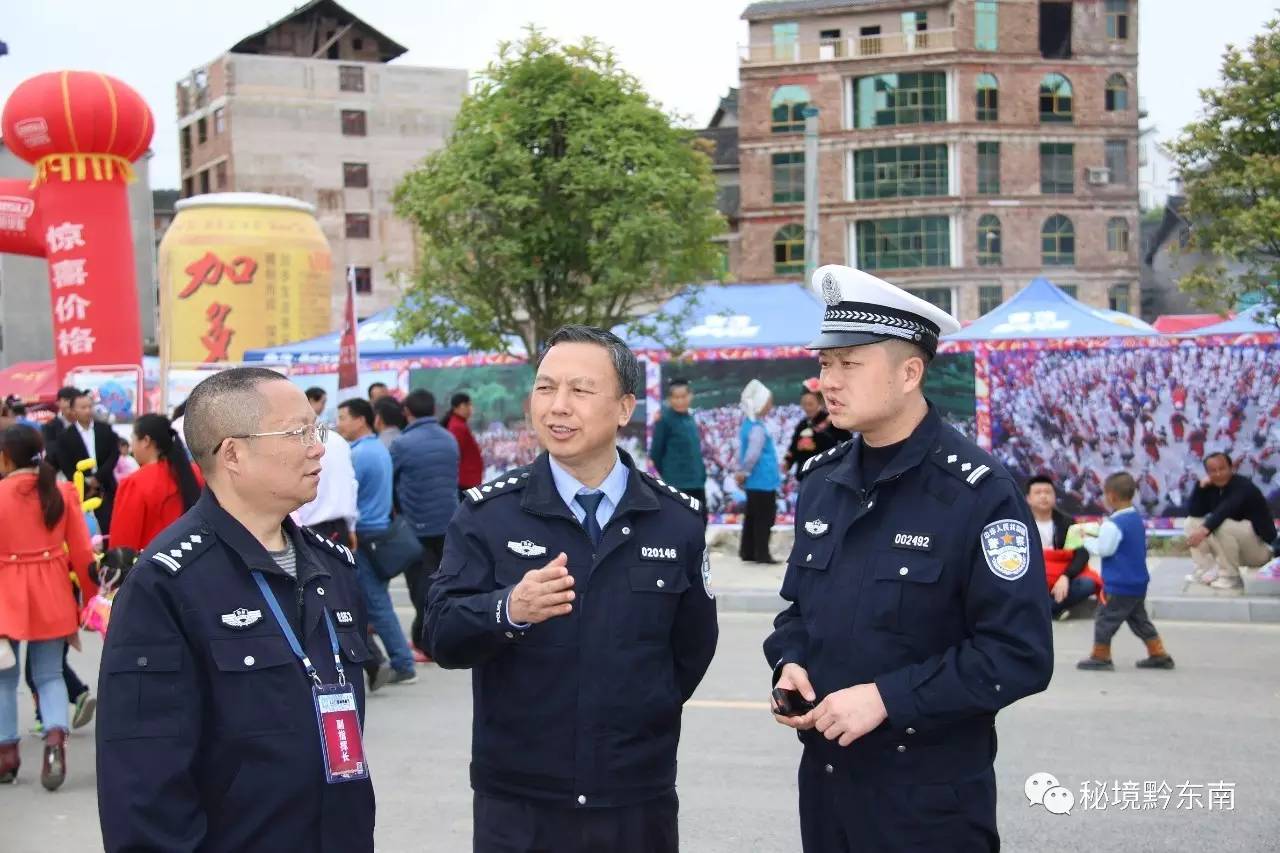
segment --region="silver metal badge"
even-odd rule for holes
[[[260,610],[249,610],[245,608],[238,608],[234,611],[226,614],[222,614],[220,618],[223,624],[229,627],[240,629],[249,627],[255,624],[262,619],[262,614]]]
[[[815,519],[805,523],[804,527],[806,531],[810,536],[815,538],[820,537],[829,531],[829,524],[823,520],[819,519]]]
[[[335,611],[335,615],[339,623],[344,624],[351,624],[353,621],[353,616],[351,612],[347,611]]]
[[[832,306],[838,305],[842,300],[841,289],[833,274],[829,272],[824,275],[821,284],[823,298],[827,305]]]
[[[546,547],[535,543],[529,540],[523,540],[518,542],[514,541],[508,541],[507,546],[509,550],[518,555],[524,557],[538,557],[543,556],[548,552]]]

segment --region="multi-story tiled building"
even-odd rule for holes
[[[845,263],[882,275],[968,321],[993,308],[1037,275],[1045,275],[1090,305],[1136,311],[1139,273],[1137,30],[1137,0],[934,0],[781,0],[748,6],[749,41],[740,58],[741,279],[749,281],[801,278],[804,270],[804,108],[819,109],[819,263]]]

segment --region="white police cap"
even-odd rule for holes
[[[809,349],[817,350],[866,345],[892,339],[904,340],[918,345],[932,357],[936,351],[939,337],[959,330],[961,325],[949,314],[936,306],[874,276],[848,266],[826,265],[814,270],[811,287],[827,306],[818,337],[808,345]]]

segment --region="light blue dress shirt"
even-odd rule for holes
[[[603,492],[604,496],[596,511],[596,518],[601,530],[605,528],[619,505],[627,487],[629,475],[629,470],[619,457],[615,460],[615,465],[597,489],[589,488],[575,478],[556,462],[554,458],[549,458],[550,466],[555,486],[562,499],[579,523],[584,522],[586,510],[574,499],[579,494],[589,494],[595,492]]]

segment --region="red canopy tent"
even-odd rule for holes
[[[1225,318],[1215,314],[1179,314],[1175,315],[1161,315],[1154,321],[1153,325],[1161,334],[1177,334],[1191,331],[1220,322]]]
[[[0,398],[12,395],[21,399],[29,405],[54,403],[59,386],[58,375],[53,360],[37,362],[18,362],[0,371]]]

